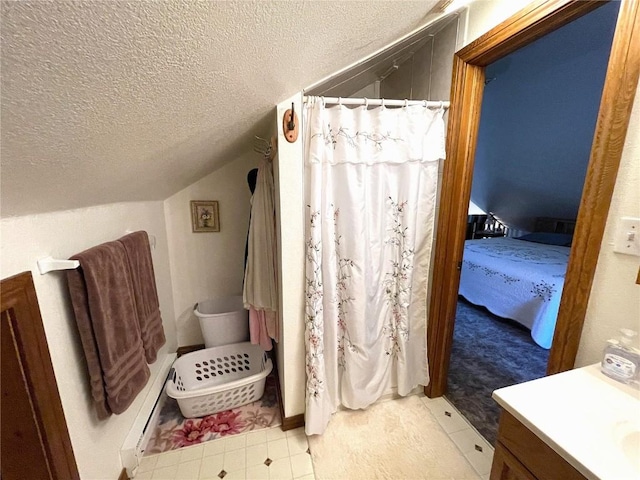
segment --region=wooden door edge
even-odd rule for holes
[[[626,0],[621,4],[604,85],[584,187],[579,210],[563,293],[547,369],[548,375],[568,370],[573,368],[577,354],[604,232],[622,155],[630,117],[636,94],[640,72],[640,2]]]
[[[18,314],[20,318],[14,318],[12,324],[27,379],[27,384],[35,403],[33,407],[54,479],[80,479],[53,369],[31,272],[25,272],[2,280],[0,300],[2,311],[12,310]]]

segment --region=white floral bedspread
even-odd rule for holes
[[[507,238],[492,238],[494,239],[468,240],[465,244],[459,294],[474,304],[483,306],[496,315],[514,320],[530,329],[533,340],[547,350],[551,347],[570,250],[570,247],[554,246]]]

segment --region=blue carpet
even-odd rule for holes
[[[496,439],[500,408],[490,396],[495,389],[531,380],[545,376],[549,352],[539,346],[532,340],[529,330],[512,321],[503,319],[490,313],[484,308],[475,306],[460,297],[457,309],[448,381],[448,390],[446,396],[454,405],[489,442],[494,445]]]

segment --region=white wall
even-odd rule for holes
[[[450,96],[453,61],[454,52],[463,46],[467,17],[464,8],[447,19],[447,23],[438,30],[423,46],[416,50],[412,57],[400,65],[398,69],[381,82],[382,97],[386,98],[443,101],[449,100]]]
[[[358,91],[350,95],[350,97],[359,98],[379,98],[380,96],[379,89],[380,91],[380,82],[376,81],[364,87]]]
[[[122,468],[119,455],[120,448],[167,353],[175,350],[176,342],[171,281],[162,201],[103,205],[90,208],[19,217],[9,217],[1,221],[0,277],[4,278],[25,271],[32,271],[53,366],[75,456],[81,479],[116,479]],[[145,230],[156,237],[156,247],[152,252],[160,305],[167,342],[159,354],[156,362],[151,367],[151,378],[145,389],[126,412],[99,422],[95,416],[90,396],[86,363],[69,298],[65,274],[57,271],[42,276],[37,271],[36,260],[49,255],[63,259],[98,244],[116,239],[124,235],[127,230]]]
[[[458,14],[458,18],[450,22],[433,37],[431,64],[429,72],[430,77],[429,84],[429,100],[438,101],[446,101],[450,99],[453,62],[454,53],[461,47],[464,41],[464,28],[466,24],[466,17],[467,13],[463,11]]]
[[[277,232],[278,236],[279,291],[281,308],[279,314],[281,340],[278,346],[278,365],[285,418],[303,413],[305,409],[305,326],[304,319],[305,263],[304,210],[305,206],[303,184],[303,128],[295,143],[289,143],[285,140],[281,121],[278,121],[278,154],[275,166]],[[282,119],[285,111],[295,102],[295,109],[302,119],[302,96],[298,94],[277,105],[277,118]]]
[[[399,66],[398,70],[391,74],[381,82],[381,94],[382,98],[403,99],[446,101],[450,99],[451,79],[454,52],[462,45],[464,29],[466,22],[466,13],[462,11],[449,19],[446,24],[432,36],[427,43],[415,51],[412,57]]]
[[[467,45],[492,28],[508,18],[518,11],[525,7],[532,0],[475,0],[468,4],[468,15],[464,38],[465,38],[464,45]]]
[[[613,253],[611,245],[620,216],[640,216],[640,169],[637,164],[640,153],[640,94],[636,93],[633,116],[629,125],[624,151],[608,218],[586,316],[584,328],[575,366],[582,366],[599,361],[606,339],[615,336],[619,328],[628,327],[640,330],[640,286],[634,284],[638,271],[639,263],[638,257],[629,256]],[[526,5],[528,0],[496,0],[488,1],[478,0],[470,4],[466,40],[467,44]]]
[[[397,69],[384,78],[380,83],[380,94],[381,98],[390,99],[417,99],[426,98],[425,95],[428,94],[428,74],[420,76],[419,73],[428,72],[431,61],[431,40],[415,51],[413,55],[405,61],[399,65]]]
[[[171,273],[173,281],[173,296],[177,328],[178,346],[185,346],[203,343],[199,324],[192,312],[194,304],[200,301],[216,297],[242,294],[242,284],[244,273],[244,254],[249,222],[251,193],[247,181],[247,173],[258,165],[259,155],[251,152],[230,162],[202,179],[170,197],[164,202]],[[219,202],[220,232],[192,233],[190,200],[215,200]]]

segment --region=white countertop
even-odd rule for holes
[[[493,398],[507,411],[520,421],[588,479],[613,480],[640,479],[640,391],[611,379],[600,373],[600,364],[596,364],[493,391]]]

